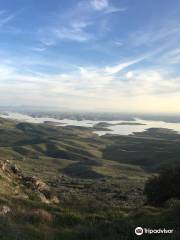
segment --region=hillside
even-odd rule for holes
[[[90,128],[76,127],[71,126],[63,127],[52,126],[48,123],[40,124],[21,123],[9,120],[0,119],[0,160],[1,164],[0,173],[0,197],[1,217],[0,237],[5,240],[16,239],[32,240],[41,239],[53,240],[58,239],[111,239],[135,239],[134,232],[135,226],[145,224],[149,226],[155,226],[161,218],[168,227],[178,225],[178,220],[172,219],[178,207],[161,209],[145,205],[147,198],[143,195],[144,184],[151,175],[157,174],[160,168],[174,164],[179,165],[179,148],[180,134],[159,129],[151,129],[143,133],[129,136],[114,136],[108,135],[100,137],[93,133]],[[174,239],[179,235],[178,230]]]

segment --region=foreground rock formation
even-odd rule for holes
[[[52,191],[50,187],[44,182],[40,179],[35,176],[27,176],[14,164],[10,162],[12,161],[6,160],[4,161],[0,160],[0,169],[4,175],[5,174],[8,178],[10,178],[17,183],[17,185],[15,190],[16,192],[18,188],[22,188],[20,189],[27,195],[20,195],[26,198],[28,198],[28,193],[32,193],[32,192],[36,194],[36,196],[40,198],[42,202],[49,203],[59,203],[59,200]]]

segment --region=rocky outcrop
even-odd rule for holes
[[[16,166],[17,165],[10,162],[12,161],[7,160],[5,161],[0,161],[0,168],[3,172],[9,176],[14,177],[12,178],[16,179],[20,186],[24,187],[23,188],[31,190],[36,193],[41,200],[42,201],[46,203],[59,203],[59,199],[54,195],[50,187],[44,182],[40,179],[35,176],[27,176]]]
[[[11,211],[10,207],[9,207],[5,205],[4,205],[0,207],[0,216],[2,216],[6,215]]]
[[[17,167],[15,164],[13,164],[8,160],[4,161],[0,161],[0,169],[1,169],[5,172],[9,174],[12,174],[21,175],[22,173]]]

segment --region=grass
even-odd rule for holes
[[[131,136],[109,136],[99,137],[93,134],[90,129],[85,129],[73,127],[58,127],[41,124],[18,123],[13,121],[0,119],[0,160],[9,159],[20,167],[26,175],[37,176],[49,184],[60,199],[60,204],[46,204],[41,202],[35,193],[22,188],[16,180],[0,171],[0,207],[6,205],[12,210],[5,216],[0,215],[0,239],[10,240],[82,240],[127,240],[138,239],[134,233],[134,229],[137,225],[151,228],[163,226],[175,228],[176,232],[172,235],[171,239],[175,240],[180,238],[180,221],[180,208],[178,203],[173,206],[165,206],[161,209],[145,205],[145,197],[143,193],[144,184],[150,175],[158,172],[159,168],[173,163],[178,165],[180,150],[179,145],[180,137],[172,134],[167,134],[152,132],[147,132],[143,135]],[[168,236],[153,236],[142,236],[141,239],[169,239]],[[25,199],[25,195],[30,196]]]

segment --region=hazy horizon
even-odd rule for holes
[[[115,116],[120,119],[126,116],[132,118],[142,118],[150,120],[152,119],[172,122],[176,121],[179,122],[180,120],[180,113],[155,112],[148,112],[128,111],[116,111],[100,109],[92,110],[94,109],[88,109],[90,110],[85,109],[81,109],[61,108],[49,106],[26,106],[22,105],[6,106],[1,106],[0,104],[0,113],[20,113],[29,115],[34,114],[42,114],[42,116],[47,115],[47,116],[52,114],[59,115],[63,114],[67,115],[67,119],[71,114],[77,115],[92,116],[110,116],[115,117]]]
[[[162,114],[179,114],[180,94],[180,76],[178,67],[180,62],[180,48],[179,44],[180,34],[179,17],[180,4],[178,0],[171,1],[158,0],[147,1],[113,0],[79,0],[63,1],[54,0],[38,1],[31,0],[24,2],[17,0],[12,1],[8,0],[0,2],[0,32],[1,36],[0,43],[0,101],[2,106],[29,106],[47,108],[54,108],[73,111],[93,111]]]

